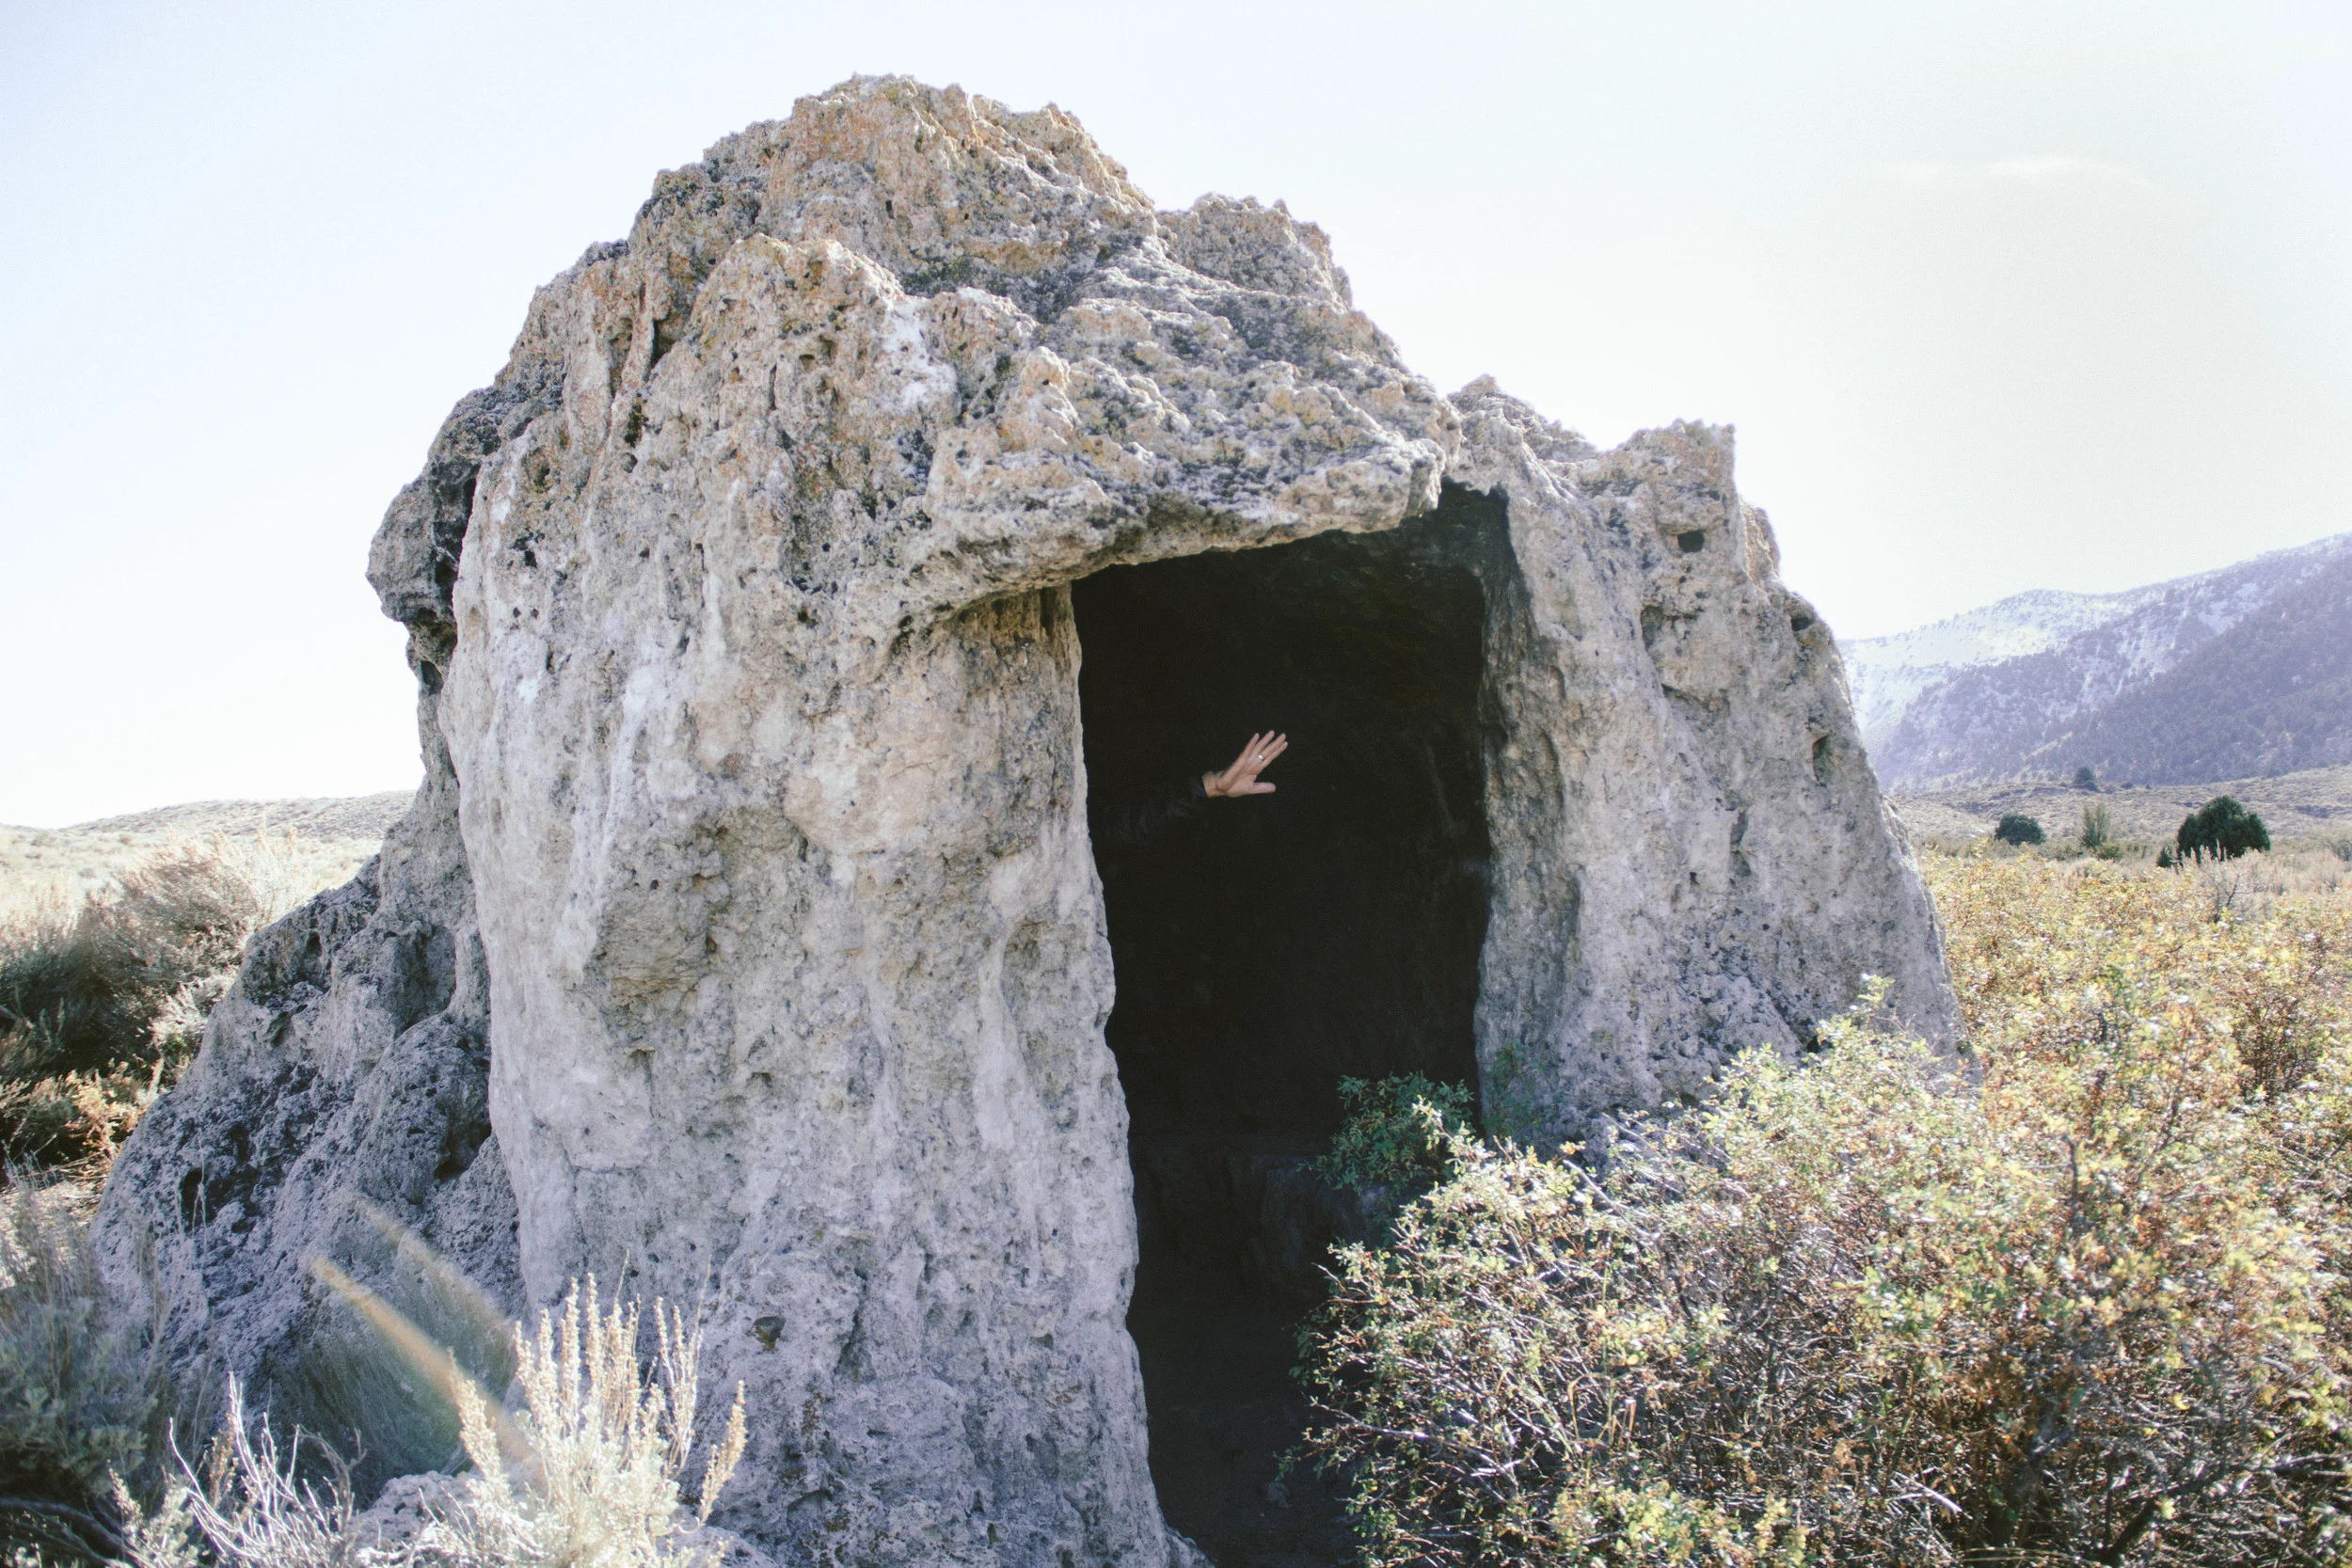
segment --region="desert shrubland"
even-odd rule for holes
[[[1387,1564],[2343,1564],[2352,1560],[2352,908],[2339,854],[2326,847],[2160,871],[2149,863],[2003,851],[1928,858],[1963,1018],[1963,1038],[1940,1050],[1887,1032],[1867,995],[1803,1057],[1742,1056],[1709,1104],[1624,1126],[1607,1166],[1477,1137],[1464,1091],[1419,1081],[1349,1085],[1350,1120],[1326,1173],[1399,1196],[1381,1243],[1339,1252],[1329,1298],[1302,1339],[1301,1377],[1316,1406],[1304,1451],[1342,1480],[1369,1562]],[[713,1551],[704,1522],[745,1446],[742,1411],[703,1421],[696,1330],[678,1311],[601,1303],[591,1281],[511,1340],[511,1410],[440,1344],[346,1279],[338,1289],[419,1371],[445,1381],[460,1418],[461,1472],[423,1488],[418,1528],[387,1535],[324,1446],[247,1411],[232,1385],[225,1418],[198,1421],[100,1291],[82,1240],[87,1190],[20,1180],[6,1194],[0,1369],[16,1540],[153,1568],[218,1564],[682,1564]],[[184,1448],[158,1436],[175,1411]]]
[[[255,931],[317,890],[289,847],[260,834],[248,839],[215,838],[177,845],[123,872],[115,892],[74,908],[50,904],[0,927],[0,1157],[14,1164],[63,1169],[98,1181],[123,1138],[196,1053],[209,1009],[229,986],[246,942]]]
[[[2257,911],[2221,910],[2198,879],[2115,863],[1978,857],[1931,864],[1967,1021],[1965,1053],[1938,1053],[1871,1027],[1867,1007],[1824,1028],[1824,1048],[1800,1063],[1749,1054],[1709,1106],[1624,1138],[1611,1168],[1448,1135],[1449,1179],[1398,1217],[1391,1245],[1343,1250],[1301,1370],[1320,1407],[1308,1448],[1345,1477],[1367,1555],[1374,1563],[2339,1563],[2346,1558],[2347,1263],[2352,1263],[2352,1053],[2344,966],[2352,911],[2337,897],[2281,897]]]

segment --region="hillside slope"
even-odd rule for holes
[[[2027,594],[1901,636],[1855,642],[1848,659],[1873,765],[1887,785],[1916,789],[2096,768],[2103,777],[2181,783],[2272,773],[2352,760],[2352,709],[2344,683],[2352,676],[2352,533],[2200,575],[2115,595]]]
[[[2015,594],[1997,603],[1906,632],[1842,644],[1858,718],[1867,745],[1875,751],[1924,692],[1960,672],[2045,652],[2080,634],[2100,627],[2163,595],[2164,585],[2108,594],[2092,594],[2040,590]]]
[[[2280,847],[2300,843],[2352,844],[2352,765],[2271,776],[2222,779],[2189,784],[2142,784],[2132,788],[2111,787],[2093,795],[2050,780],[1994,784],[1888,797],[1912,832],[1932,839],[1977,838],[1990,833],[2001,816],[2012,812],[2033,816],[2054,839],[2078,832],[2084,808],[2094,803],[2106,807],[2119,837],[2149,846],[2170,840],[2184,817],[2221,794],[2229,794],[2261,816]]]
[[[284,888],[312,890],[344,880],[375,851],[391,825],[409,808],[413,792],[391,792],[366,797],[262,801],[203,801],[166,807],[51,830],[0,826],[0,924],[42,913],[68,915],[87,899],[112,892],[124,871],[182,846],[194,845],[230,855],[266,895]]]
[[[2167,783],[2272,774],[2352,762],[2352,555],[2347,555],[2194,651],[2174,667],[2116,698],[2070,730],[2050,737],[2022,761],[2027,769],[2039,763],[2063,772],[2088,762],[2104,776]]]

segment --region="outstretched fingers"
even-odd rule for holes
[[[1212,795],[1270,794],[1277,786],[1258,782],[1257,775],[1287,749],[1287,736],[1269,731],[1254,733],[1231,766],[1220,772],[1203,775],[1203,782]]]
[[[1259,781],[1257,776],[1287,749],[1287,736],[1271,731],[1254,735],[1235,765],[1234,793],[1254,794],[1274,793],[1276,785]]]

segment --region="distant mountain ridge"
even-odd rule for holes
[[[1915,790],[2095,768],[2105,777],[2186,784],[2352,762],[2352,532],[2203,573],[2108,595],[2031,592],[1914,631],[1846,644],[1847,666],[1873,766],[1887,785]]]

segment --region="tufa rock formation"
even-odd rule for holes
[[[515,1313],[588,1272],[703,1306],[715,1380],[749,1389],[754,1448],[721,1513],[731,1528],[819,1562],[1158,1563],[1182,1558],[1147,1468],[1146,1395],[1126,1323],[1139,1246],[1104,881],[1089,833],[1089,761],[1133,711],[1081,704],[1082,631],[1136,680],[1256,636],[1270,687],[1359,728],[1395,702],[1420,717],[1407,745],[1333,730],[1325,752],[1381,757],[1393,832],[1326,847],[1367,888],[1392,863],[1413,920],[1327,903],[1305,928],[1253,926],[1247,897],[1218,917],[1309,982],[1386,997],[1353,1059],[1347,1030],[1289,1028],[1313,1069],[1473,1058],[1489,1121],[1546,1141],[1605,1135],[1613,1111],[1694,1100],[1730,1052],[1796,1044],[1876,973],[1914,1027],[1947,1032],[1954,1013],[1930,907],[1864,759],[1830,630],[1780,581],[1771,529],[1734,491],[1729,432],[1681,424],[1600,452],[1483,381],[1442,398],[1357,310],[1320,230],[1249,201],[1159,213],[1072,119],[890,79],[852,81],[660,178],[625,242],[597,245],[536,295],[507,366],[457,407],[376,537],[370,579],[409,632],[428,781],[376,863],[260,938],[193,1070],[130,1140],[107,1192],[100,1239],[123,1283],[150,1270],[175,1354],[211,1354],[312,1426],[356,1425],[361,1329],[303,1268],[327,1255],[430,1323],[453,1315],[371,1212],[389,1212]],[[427,1415],[375,1474],[442,1464]],[[1131,1035],[1175,982],[1138,968]],[[1115,879],[1142,922],[1165,870]],[[1406,983],[1422,950],[1459,954],[1459,973]],[[1182,623],[1173,650],[1144,645],[1155,604]],[[1248,726],[1168,753],[1219,763]],[[1283,590],[1217,621],[1258,580]],[[1324,633],[1361,655],[1316,663]],[[1283,1034],[1251,1046],[1281,1071]]]

